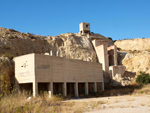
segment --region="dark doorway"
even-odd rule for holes
[[[101,89],[102,87],[102,83],[101,82],[97,82],[97,92],[101,92],[102,90]]]
[[[94,92],[94,83],[93,82],[89,82],[88,85],[89,90],[89,94],[93,94]]]
[[[63,83],[53,83],[53,91],[54,95],[62,95],[63,93]]]
[[[75,97],[74,87],[75,83],[67,83],[67,96],[70,97]]]
[[[79,97],[84,97],[85,95],[85,83],[78,83],[78,85]]]
[[[28,94],[28,95],[32,95],[33,93],[32,83],[22,83],[24,84],[19,84],[20,90],[22,92],[24,92]]]
[[[38,94],[40,95],[44,95],[42,94],[48,93],[48,87],[49,83],[38,83]]]

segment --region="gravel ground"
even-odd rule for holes
[[[94,108],[95,109],[89,110],[87,110],[89,111],[84,113],[150,113],[150,95],[127,95],[125,96],[120,96],[106,97],[92,98],[84,99],[68,100],[69,102],[73,101],[78,102],[89,102],[87,103],[99,101],[104,102],[102,105],[101,103]]]

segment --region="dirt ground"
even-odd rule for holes
[[[68,102],[74,102],[81,103],[79,102],[86,103],[84,102],[89,103],[98,102],[96,104],[94,103],[92,106],[94,106],[93,108],[89,108],[92,107],[90,106],[88,107],[89,104],[87,104],[87,109],[85,113],[150,113],[150,95],[128,95],[124,96],[118,96],[106,97],[92,98],[84,99],[68,100]]]

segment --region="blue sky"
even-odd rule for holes
[[[48,35],[53,36],[65,33],[71,32],[75,33],[79,32],[79,23],[83,22],[87,22],[91,23],[91,32],[98,33],[107,37],[112,37],[114,41],[118,39],[139,38],[150,38],[150,0],[0,0],[0,27],[8,28],[12,28],[19,31],[24,33],[29,32],[38,35],[42,35],[46,36]]]

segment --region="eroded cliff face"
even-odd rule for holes
[[[127,51],[135,51],[133,50],[140,51],[150,51],[150,38],[136,38],[138,39],[133,39],[119,40],[116,41],[115,44],[120,50]]]
[[[125,67],[126,65],[126,70],[133,72],[136,72],[137,74],[141,71],[146,71],[144,72],[150,73],[150,52],[146,51],[143,51],[139,52],[131,52],[126,55],[122,62]]]
[[[56,51],[59,51],[60,52],[60,56],[72,59],[77,59],[85,61],[96,62],[96,54],[89,39],[88,40],[87,36],[81,36],[80,34],[76,33],[77,34],[73,33],[62,34],[58,36],[43,36],[35,35],[28,33],[21,33],[11,29],[0,28],[0,56],[6,56],[6,54],[12,55],[14,56],[18,56],[30,53],[39,53],[41,54],[48,53],[52,50],[54,53],[55,55]],[[105,37],[98,34],[92,34],[92,36],[94,36],[103,40],[107,40],[110,44],[113,44],[113,41]]]
[[[149,53],[150,49],[150,39],[148,38],[144,38],[146,39],[136,39],[120,40],[116,41],[115,44],[119,49],[119,51],[122,51],[127,52],[127,53],[123,60],[122,59],[122,64],[125,66],[127,71],[136,72],[138,75],[139,71],[144,71],[148,73],[150,73],[150,51]]]

